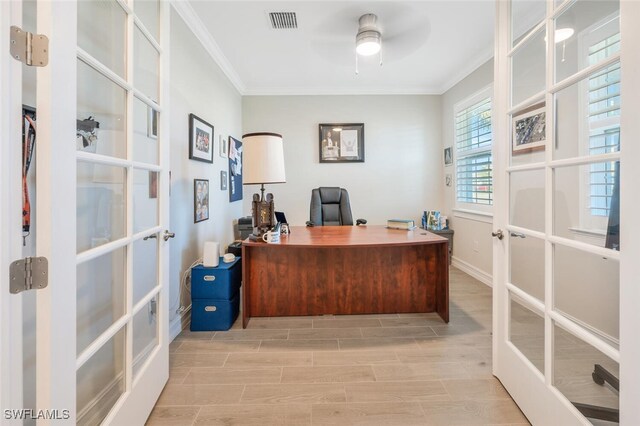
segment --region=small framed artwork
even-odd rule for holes
[[[226,171],[221,171],[220,176],[220,188],[222,191],[226,191],[227,189],[227,182],[228,176]]]
[[[364,123],[353,123],[349,124],[319,124],[319,159],[320,163],[337,163],[364,162],[365,158],[364,145]]]
[[[201,179],[194,179],[194,223],[196,223],[210,219],[209,218],[209,180]]]
[[[154,199],[158,198],[158,172],[150,171],[149,172],[149,197],[150,199]]]
[[[452,151],[452,147],[448,147],[444,149],[444,160],[445,166],[449,166],[453,164],[453,158]]]
[[[445,183],[447,187],[451,187],[452,185],[453,180],[452,178],[452,174],[448,173],[445,177]]]
[[[544,103],[539,103],[528,108],[514,115],[512,119],[513,134],[512,139],[512,151],[513,155],[530,152],[536,150],[544,149],[546,141],[546,112]]]
[[[228,146],[227,140],[221,135],[220,136],[219,153],[220,157],[225,158],[227,158],[227,154]]]
[[[193,114],[189,114],[189,159],[211,163],[213,163],[213,147],[214,127],[210,124]]]
[[[147,132],[147,136],[153,139],[157,139],[158,135],[158,112],[151,107],[149,105],[148,107]]]
[[[236,139],[230,136],[229,141],[228,159],[229,169],[229,201],[232,202],[238,201],[243,199],[243,145],[242,141]]]

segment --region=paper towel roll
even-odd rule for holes
[[[205,242],[204,246],[203,261],[203,266],[208,267],[217,267],[219,264],[219,255],[220,251],[218,242]]]

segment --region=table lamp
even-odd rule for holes
[[[243,185],[261,184],[261,194],[253,194],[252,207],[253,233],[249,238],[253,241],[262,241],[263,234],[270,230],[275,224],[273,194],[269,193],[265,196],[265,184],[286,183],[283,150],[283,140],[280,134],[265,132],[251,133],[243,135],[243,163],[244,170]]]

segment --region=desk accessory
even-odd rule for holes
[[[226,253],[223,257],[223,262],[226,263],[230,263],[234,261],[235,261],[236,257],[233,253]]]
[[[263,132],[259,133],[251,133],[243,135],[245,171],[243,185],[261,184],[261,194],[253,194],[252,207],[253,233],[248,237],[253,241],[264,241],[262,236],[276,225],[273,194],[269,193],[265,196],[265,184],[286,183],[282,135],[274,133]]]

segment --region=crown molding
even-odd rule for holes
[[[481,55],[480,54],[476,60],[467,63],[467,66],[461,67],[458,73],[454,74],[453,78],[449,79],[446,83],[441,86],[439,94],[443,94],[445,93],[472,73],[482,65],[494,57],[493,43],[491,47],[483,51]]]
[[[171,4],[175,10],[185,22],[205,49],[227,77],[241,96],[245,94],[246,88],[240,77],[224,54],[219,46],[188,0],[171,0]]]
[[[268,87],[256,89],[249,89],[245,91],[244,96],[286,96],[339,95],[440,95],[441,93],[438,88],[432,87],[423,87],[417,86],[413,87],[383,86],[367,87],[340,88],[332,87]]]

